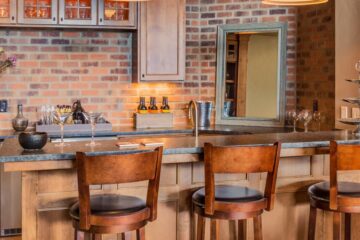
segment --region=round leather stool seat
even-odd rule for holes
[[[308,192],[309,196],[312,198],[322,201],[329,201],[329,192],[330,186],[329,182],[320,182],[309,187]],[[360,183],[348,182],[338,182],[338,195],[350,197],[360,197]]]
[[[257,190],[246,187],[237,186],[223,185],[217,185],[219,186],[215,186],[215,201],[230,202],[235,203],[248,202],[260,200],[264,198],[263,194]],[[193,203],[199,206],[204,206],[205,204],[205,188],[201,188],[194,193],[192,197]]]
[[[129,214],[134,213],[143,209],[146,208],[146,203],[142,199],[132,196],[108,194],[104,195],[95,195],[90,197],[90,207],[92,215],[100,215],[104,216],[109,215],[125,215]],[[70,211],[70,216],[75,219],[79,220],[79,202],[77,202],[71,206]]]

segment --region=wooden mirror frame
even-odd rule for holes
[[[218,26],[217,41],[217,63],[216,86],[216,124],[231,125],[258,126],[281,127],[285,126],[286,89],[285,91],[286,84],[287,66],[286,67],[287,49],[287,23],[275,22],[277,23],[260,23],[238,24],[227,24]],[[279,49],[278,57],[279,61],[278,68],[278,76],[277,85],[278,89],[277,104],[277,115],[275,119],[265,118],[230,117],[223,117],[223,111],[225,99],[224,97],[226,84],[225,83],[225,67],[226,41],[227,33],[240,32],[251,32],[278,32],[279,39],[278,43]]]

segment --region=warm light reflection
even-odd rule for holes
[[[274,5],[294,6],[312,5],[316,4],[320,4],[328,2],[328,0],[263,0],[262,2],[263,4]]]
[[[105,16],[108,20],[109,19],[113,18],[116,12],[116,10],[108,9],[106,9],[105,12]]]
[[[113,2],[145,2],[150,1],[152,0],[110,0]]]

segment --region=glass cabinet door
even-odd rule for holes
[[[0,0],[0,23],[16,23],[16,0]]]
[[[55,0],[19,0],[19,8],[18,13],[19,19],[19,23],[28,24],[56,24],[57,22],[57,1]]]
[[[113,0],[102,0],[104,1],[99,1],[99,18],[98,23],[99,25],[120,26],[134,26],[135,28],[135,22],[136,3],[132,2],[121,1]]]
[[[97,4],[96,0],[60,0],[60,9],[59,14],[60,20],[60,24],[71,24],[75,25],[79,24],[84,25],[92,25],[96,24],[96,17]]]

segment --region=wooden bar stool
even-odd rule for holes
[[[360,170],[360,145],[339,145],[334,141],[330,141],[330,182],[320,182],[309,187],[308,192],[310,199],[310,209],[309,224],[308,239],[311,240],[315,239],[316,221],[317,209],[321,209],[325,211],[329,211],[333,212],[333,239],[341,239],[341,213],[345,213],[345,239],[347,240],[351,239],[351,213],[360,213],[360,184],[351,182],[337,182],[337,171],[356,170]]]
[[[211,239],[215,240],[219,239],[219,229],[218,220],[238,220],[238,239],[246,238],[246,219],[253,218],[254,222],[254,232],[255,240],[262,240],[262,230],[261,215],[264,210],[270,211],[274,206],[276,180],[281,146],[279,142],[269,146],[243,147],[222,147],[214,146],[209,143],[205,143],[205,188],[201,188],[192,195],[193,210],[198,214],[197,240],[202,240],[205,236],[205,218],[211,218]],[[220,173],[259,173],[262,172],[268,172],[264,194],[257,190],[246,187],[223,185],[215,185],[214,175]]]
[[[83,231],[86,239],[101,239],[101,234],[115,234],[122,233],[123,238],[130,239],[126,232],[136,230],[138,240],[145,240],[145,226],[148,221],[154,221],[157,216],[157,205],[162,155],[163,148],[159,147],[153,151],[132,154],[97,156],[88,156],[84,153],[77,152],[76,157],[78,180],[79,201],[74,204],[70,210],[70,215],[73,220],[73,225],[75,229],[75,240],[78,240],[78,231]],[[149,180],[146,202],[138,197],[113,194],[94,195],[90,196],[89,185],[114,184],[135,182]]]

